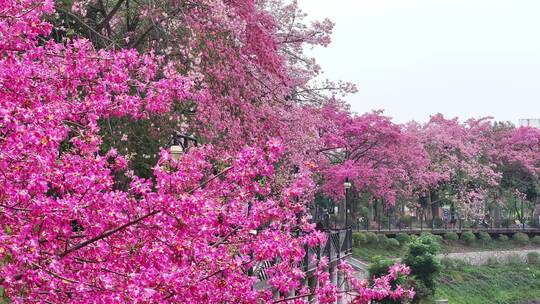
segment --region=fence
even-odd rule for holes
[[[306,246],[305,251],[306,253],[299,266],[302,270],[308,274],[316,269],[318,262],[322,257],[327,257],[329,264],[335,264],[340,260],[349,256],[352,252],[352,228],[345,228],[343,229],[335,229],[326,231],[327,241],[323,247],[318,246],[310,248]],[[253,269],[253,271],[257,276],[262,283],[270,278],[269,270],[275,264],[280,262],[280,259],[273,261],[265,261],[258,263]]]

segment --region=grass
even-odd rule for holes
[[[452,241],[444,240],[440,242],[440,253],[462,252],[479,251],[487,251],[508,250],[538,248],[538,245],[534,246],[529,244],[525,245],[520,244],[512,240],[502,241],[495,239],[488,242],[482,242],[478,240],[474,241],[473,243],[468,245],[464,242],[460,240],[456,241]]]
[[[540,265],[519,264],[507,265],[498,264],[490,266],[473,266],[462,264],[461,266],[450,269],[444,269],[438,281],[435,299],[448,299],[451,304],[472,304],[489,303],[508,304],[527,303],[520,301],[533,300],[540,300]],[[476,240],[471,245],[459,240],[454,241],[446,240],[440,241],[440,253],[486,251],[532,249],[540,246],[531,244],[526,245],[520,244],[512,240],[504,241],[494,239],[487,242]],[[405,246],[398,248],[390,248],[376,244],[366,244],[353,248],[353,255],[362,260],[370,262],[373,256],[378,255],[387,258],[398,258],[403,256]],[[422,303],[424,304],[433,303],[433,298]]]
[[[404,251],[404,247],[398,248],[389,248],[381,246],[375,245],[365,245],[361,247],[354,247],[352,250],[353,256],[361,260],[366,261],[371,261],[371,258],[375,256],[380,256],[386,258],[397,258],[403,255]]]
[[[464,266],[458,269],[446,269],[438,280],[438,284],[435,299],[448,299],[451,304],[470,304],[493,303],[508,304],[526,300],[540,299],[540,266],[520,264],[518,265],[473,266]]]

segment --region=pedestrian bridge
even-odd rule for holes
[[[312,248],[305,248],[306,253],[302,261],[299,266],[308,275],[305,284],[313,285],[310,279],[312,273],[316,270],[318,262],[321,258],[326,257],[329,262],[329,270],[334,277],[337,273],[336,268],[340,261],[348,258],[352,253],[352,228],[345,228],[343,229],[332,229],[325,231],[327,236],[327,240],[324,246],[319,246]],[[254,274],[256,274],[259,280],[255,285],[255,289],[261,289],[267,287],[266,281],[270,278],[266,270],[272,266],[277,261],[265,261],[258,264],[253,270]]]

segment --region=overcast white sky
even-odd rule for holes
[[[383,109],[399,123],[411,120],[426,121],[431,114],[439,112],[448,116],[464,118],[486,116],[493,116],[498,120],[507,120],[517,123],[518,118],[540,118],[540,0],[299,0],[300,7],[314,19],[328,17],[336,23],[332,44],[327,48],[316,49],[312,53],[325,71],[324,78],[347,80],[357,84],[360,92],[346,98],[355,112],[361,113],[374,109]]]

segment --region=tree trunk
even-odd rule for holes
[[[490,211],[490,216],[492,220],[493,226],[493,227],[498,228],[502,227],[501,226],[501,207],[498,205],[496,205],[492,207]]]
[[[438,195],[436,192],[432,192],[430,193],[431,203],[431,208],[432,220],[433,220],[440,217],[439,210],[440,205],[438,197]]]
[[[431,223],[432,219],[433,219],[432,215],[431,200],[431,196],[429,193],[426,197],[426,207],[422,208],[424,209],[425,219],[425,223],[427,224]]]
[[[374,205],[373,201],[370,200],[368,204],[368,224],[369,224],[374,221],[375,217],[374,210]]]

